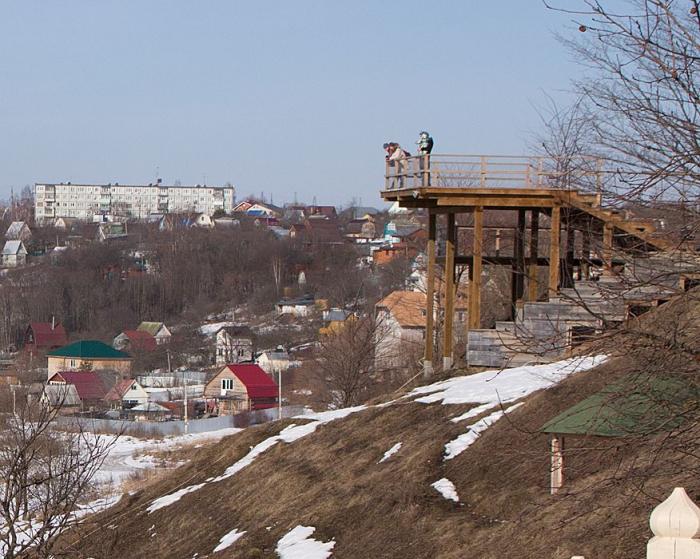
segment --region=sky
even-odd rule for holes
[[[256,1],[220,0],[18,1],[0,0],[0,198],[35,182],[148,183],[160,177],[167,183],[220,185],[229,182],[236,186],[238,199],[263,194],[277,204],[295,200],[342,205],[352,202],[379,207],[384,168],[382,142],[395,140],[413,151],[418,132],[427,129],[435,139],[434,153],[469,153],[524,154],[540,122],[536,107],[544,104],[545,93],[565,103],[570,82],[579,70],[552,33],[575,33],[569,16],[548,11],[539,0],[464,0],[379,2],[375,0],[280,0]]]

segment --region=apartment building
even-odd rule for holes
[[[97,184],[40,183],[35,184],[35,220],[41,224],[59,217],[75,218],[81,220],[92,221],[94,215],[107,214],[138,219],[144,219],[153,214],[188,212],[204,213],[210,216],[219,209],[229,213],[233,210],[235,198],[235,190],[233,186],[221,187],[194,185],[190,186],[170,186],[159,183],[144,185]]]

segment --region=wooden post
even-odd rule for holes
[[[471,330],[480,328],[481,288],[483,244],[483,207],[474,207],[474,226],[473,249],[472,268],[469,298],[469,329]]]
[[[435,263],[436,249],[435,251],[436,235],[436,214],[430,212],[429,216],[428,229],[427,256],[428,261],[427,274],[426,297],[426,319],[425,342],[425,350],[423,364],[423,372],[425,377],[429,377],[432,373],[433,367],[434,331]]]
[[[603,231],[603,256],[604,266],[605,272],[610,273],[612,272],[613,237],[614,228],[611,224],[605,223]]]
[[[455,285],[455,214],[451,211],[447,216],[446,252],[445,259],[445,307],[443,341],[443,369],[450,369],[453,364],[453,317],[454,313]]]
[[[552,495],[556,495],[564,484],[564,464],[563,459],[564,441],[564,437],[559,438],[556,434],[552,434],[551,441],[551,453],[550,457],[551,461],[550,492]]]
[[[574,270],[575,230],[571,221],[570,213],[567,209],[566,216],[566,233],[565,256],[563,263],[562,286],[565,287],[570,288],[574,286],[574,280],[573,276]]]
[[[522,300],[524,292],[524,277],[525,273],[524,252],[525,209],[518,209],[518,219],[517,226],[514,232],[514,257],[512,263],[511,295],[512,305],[512,316],[515,317],[517,310],[517,303]]]
[[[534,208],[531,212],[530,231],[529,259],[528,274],[528,292],[527,301],[536,301],[538,296],[538,263],[537,265],[538,251],[539,221],[539,210]]]
[[[550,245],[549,268],[549,295],[550,297],[557,292],[559,287],[560,249],[560,227],[561,223],[560,206],[552,207],[551,216]]]
[[[582,232],[582,244],[581,267],[581,280],[590,280],[590,256],[591,240],[590,223],[587,223]]]

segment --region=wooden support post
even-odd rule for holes
[[[483,207],[474,207],[474,228],[472,268],[469,298],[469,329],[471,330],[480,328],[481,291],[481,287],[483,244]]]
[[[538,296],[538,266],[537,262],[538,256],[539,217],[539,209],[531,209],[530,236],[529,254],[528,277],[528,292],[527,301],[536,301]]]
[[[445,292],[443,344],[443,369],[450,369],[453,364],[453,324],[455,289],[455,265],[454,261],[455,255],[455,214],[450,212],[447,216],[447,224],[445,270]]]
[[[550,246],[549,269],[549,297],[553,296],[558,291],[559,285],[559,279],[560,239],[560,228],[561,222],[560,207],[556,206],[552,208],[551,215]]]
[[[582,248],[581,263],[580,267],[582,280],[590,280],[590,257],[591,241],[590,222],[582,232]]]
[[[564,482],[564,459],[563,455],[564,445],[564,438],[552,433],[551,442],[551,451],[550,458],[551,462],[550,469],[550,492],[552,495],[556,495],[562,487]]]
[[[511,287],[512,315],[514,318],[517,313],[517,303],[522,300],[524,292],[524,277],[525,273],[524,252],[525,209],[518,209],[518,217],[517,226],[514,232],[514,257],[512,265],[511,277]]]
[[[423,364],[423,372],[425,377],[429,377],[432,373],[433,367],[434,335],[434,306],[435,290],[436,226],[436,214],[430,212],[428,226],[427,259],[428,260],[426,294],[426,320],[425,343],[425,350]]]
[[[612,272],[613,237],[614,228],[611,224],[605,223],[603,231],[603,254],[604,268],[605,272],[610,273]]]
[[[562,287],[572,288],[574,285],[574,280],[573,276],[574,272],[574,259],[575,237],[575,230],[570,218],[570,213],[567,209],[566,216],[566,233],[565,256],[563,262]]]

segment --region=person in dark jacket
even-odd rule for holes
[[[432,151],[434,143],[433,139],[427,131],[420,131],[419,138],[416,143],[418,146],[418,152],[420,156],[420,167],[422,178],[422,182],[423,186],[430,186],[430,155]]]

